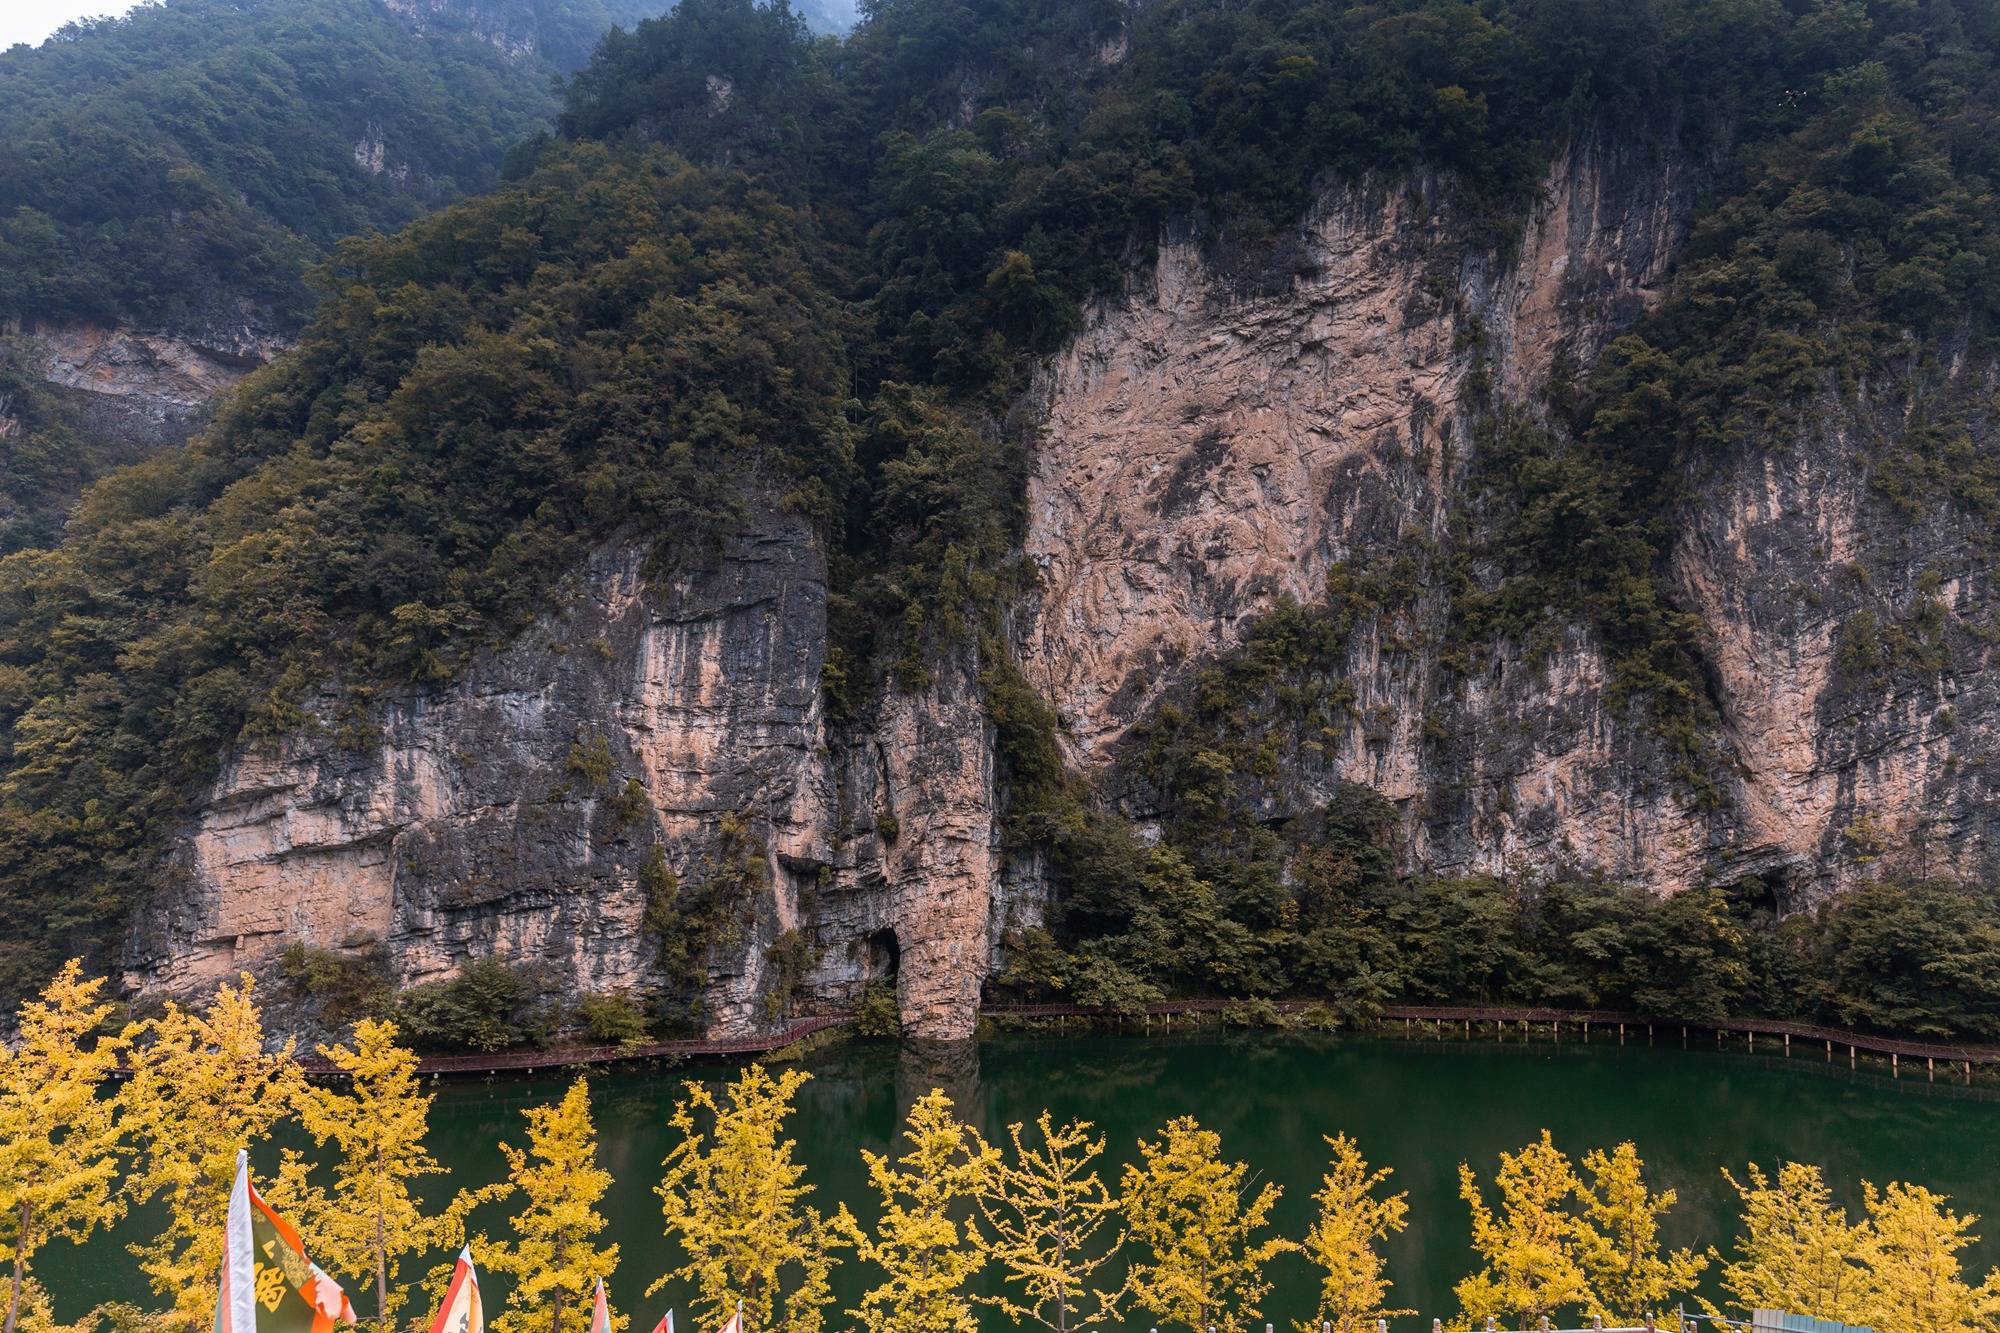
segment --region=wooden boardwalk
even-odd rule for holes
[[[1587,1036],[1591,1028],[1641,1032],[1650,1035],[1697,1032],[1723,1039],[1741,1035],[1754,1047],[1758,1037],[1773,1038],[1788,1053],[1794,1043],[1823,1049],[1829,1058],[1844,1051],[1853,1059],[1861,1053],[1888,1057],[1897,1068],[1904,1059],[1965,1067],[2000,1064],[2000,1046],[1919,1041],[1853,1032],[1779,1020],[1681,1020],[1621,1012],[1534,1007],[1482,1006],[1386,1006],[1377,1013],[1378,1023],[1426,1024],[1441,1034],[1445,1025],[1461,1026],[1469,1036],[1480,1027],[1502,1028],[1513,1025],[1576,1028]],[[992,1016],[1115,1018],[1109,1011],[1062,1004],[987,1005],[981,1012]],[[1235,1002],[1218,999],[1164,1001],[1123,1017],[1140,1019],[1219,1014]],[[1279,1013],[1297,1014],[1325,1007],[1314,1001],[1284,1000],[1268,1002]]]
[[[1762,1037],[1790,1055],[1795,1044],[1830,1061],[1845,1053],[1851,1064],[1862,1054],[1887,1058],[1900,1076],[1903,1061],[1922,1062],[1927,1077],[1934,1077],[1939,1064],[1969,1075],[1975,1066],[2000,1066],[2000,1047],[1907,1040],[1775,1020],[1683,1021],[1618,1012],[1506,1006],[1387,1006],[1378,1013],[1378,1023],[1429,1027],[1441,1038],[1449,1025],[1472,1037],[1489,1028],[1497,1037],[1510,1027],[1550,1028],[1558,1038],[1566,1025],[1587,1039],[1593,1029],[1652,1037],[1698,1033],[1721,1041],[1740,1036],[1754,1048]],[[423,1057],[419,1070],[434,1075],[520,1073],[649,1060],[769,1054],[821,1032],[852,1023],[852,1014],[838,1012],[801,1018],[777,1029],[724,1037],[663,1041],[634,1046],[601,1045]],[[982,1007],[983,1015],[1003,1018],[1167,1021],[1222,1013],[1232,1002],[1218,998],[1168,1000],[1125,1015],[1072,1004],[993,1004]],[[1322,1007],[1311,1001],[1270,1001],[1276,1012],[1294,1014]],[[300,1062],[308,1074],[332,1076],[339,1071],[314,1057]]]
[[[527,1073],[594,1065],[703,1056],[761,1055],[790,1046],[817,1033],[852,1022],[849,1014],[839,1013],[801,1018],[779,1029],[727,1037],[673,1040],[633,1045],[615,1045],[505,1050],[485,1053],[422,1057],[417,1064],[420,1074],[489,1074],[505,1072]],[[338,1076],[341,1072],[324,1059],[315,1057],[299,1061],[302,1071],[313,1076]]]

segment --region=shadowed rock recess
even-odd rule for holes
[[[754,881],[745,907],[706,936],[710,1030],[741,1031],[894,977],[907,1030],[924,1037],[968,1036],[1007,931],[1039,922],[1046,895],[1036,861],[1002,843],[1005,794],[973,654],[966,649],[912,693],[892,687],[853,723],[829,719],[820,686],[828,651],[827,556],[813,527],[770,498],[706,572],[649,572],[642,540],[604,544],[535,625],[445,687],[380,704],[359,747],[331,692],[314,705],[323,726],[230,760],[174,852],[185,889],[156,905],[130,953],[135,982],[175,991],[271,960],[290,944],[378,942],[398,984],[446,976],[472,956],[544,964],[560,991],[661,993],[668,979],[648,895],[740,872]],[[1217,271],[1181,242],[1045,363],[1030,396],[1043,421],[1029,476],[1025,554],[1040,577],[1005,617],[1022,671],[1060,717],[1068,760],[1141,827],[1156,816],[1139,760],[1147,721],[1279,600],[1320,603],[1332,572],[1416,553],[1424,571],[1464,544],[1477,410],[1495,400],[1533,412],[1553,376],[1588,365],[1647,306],[1676,253],[1704,168],[1672,153],[1595,140],[1559,156],[1518,240],[1501,251],[1482,243],[1448,179],[1333,187],[1303,223],[1278,278]],[[1706,478],[1670,552],[1672,585],[1703,626],[1717,790],[1691,793],[1643,708],[1613,699],[1607,656],[1587,623],[1563,625],[1536,645],[1482,642],[1464,670],[1445,660],[1459,634],[1448,580],[1419,576],[1405,599],[1360,614],[1345,643],[1346,722],[1315,736],[1277,736],[1263,814],[1275,821],[1325,804],[1344,781],[1374,788],[1398,808],[1403,867],[1442,873],[1596,871],[1665,893],[1755,873],[1800,901],[1834,891],[1860,874],[1871,839],[1925,843],[1936,865],[1975,871],[1989,852],[1996,712],[1987,617],[1992,575],[1972,520],[1943,509],[1913,522],[1869,488],[1870,459],[1899,423],[1830,401],[1809,437],[1744,446]],[[1923,673],[1872,674],[1840,651],[1842,627],[1863,611],[1891,625],[1919,617],[1936,650]],[[778,995],[774,944],[803,941],[804,973]],[[1992,393],[1992,366],[1961,357],[1967,392]]]

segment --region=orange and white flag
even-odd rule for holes
[[[430,1327],[430,1333],[484,1333],[483,1310],[477,1278],[468,1245],[457,1260],[443,1301]]]
[[[651,1333],[674,1333],[674,1326],[673,1313],[671,1308],[655,1326]]]
[[[740,1304],[737,1310],[726,1323],[719,1328],[715,1333],[743,1333],[743,1319]]]
[[[329,1333],[336,1322],[354,1324],[355,1314],[344,1290],[307,1257],[297,1233],[267,1204],[250,1183],[246,1151],[238,1151],[236,1173],[227,1214],[213,1333]]]
[[[596,1280],[593,1311],[589,1333],[612,1333],[605,1286],[601,1277]]]

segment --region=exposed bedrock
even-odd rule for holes
[[[571,580],[567,598],[448,687],[378,702],[357,729],[331,691],[314,705],[323,727],[230,759],[175,854],[185,888],[160,902],[132,947],[136,982],[178,989],[268,961],[295,940],[333,949],[377,940],[398,983],[432,980],[484,955],[543,965],[564,994],[668,986],[646,917],[652,857],[683,887],[708,882],[726,862],[747,873],[738,926],[712,941],[705,1015],[715,1031],[746,1030],[894,977],[908,1030],[932,1039],[967,1036],[1005,929],[1038,919],[1039,867],[1002,851],[994,750],[970,653],[933,663],[932,685],[879,698],[855,721],[829,720],[819,686],[827,649],[825,553],[806,521],[765,503],[713,569],[649,574],[642,542],[608,543]],[[1482,241],[1446,181],[1334,189],[1282,253],[1288,267],[1245,280],[1179,243],[1048,364],[1035,392],[1047,419],[1031,470],[1026,548],[1041,583],[1011,617],[1020,664],[1059,713],[1071,759],[1141,823],[1156,815],[1130,763],[1140,725],[1280,598],[1317,604],[1335,565],[1446,551],[1461,539],[1478,375],[1528,410],[1558,365],[1584,366],[1655,298],[1699,181],[1680,157],[1598,141],[1559,159],[1517,245],[1501,251]],[[1989,533],[1947,506],[1895,509],[1874,483],[1902,423],[1831,397],[1807,436],[1745,445],[1709,475],[1670,552],[1673,595],[1701,618],[1715,712],[1716,798],[1694,800],[1640,704],[1613,702],[1605,655],[1587,624],[1558,624],[1539,644],[1487,643],[1458,667],[1445,652],[1454,621],[1444,580],[1424,577],[1407,600],[1363,615],[1345,641],[1348,722],[1327,736],[1281,738],[1268,815],[1297,815],[1360,781],[1399,806],[1405,864],[1442,873],[1589,869],[1666,891],[1749,873],[1810,897],[1852,881],[1884,847],[1918,841],[1939,867],[1975,868],[1991,847],[1996,725]],[[1991,366],[1959,365],[1965,393],[1992,396]],[[774,959],[810,959],[794,992],[780,993]]]
[[[658,940],[645,929],[646,865],[656,846],[679,885],[701,885],[726,862],[752,867],[731,928],[710,949],[709,1026],[725,1033],[777,1020],[766,950],[784,931],[799,930],[818,957],[793,1004],[848,997],[871,977],[895,977],[907,1021],[928,1036],[968,1035],[988,962],[987,924],[994,867],[991,749],[970,663],[947,664],[924,694],[889,696],[865,734],[828,727],[819,694],[826,639],[824,553],[807,523],[765,507],[713,570],[648,578],[643,547],[605,546],[576,577],[573,597],[501,650],[481,656],[449,689],[397,699],[374,709],[362,731],[342,731],[335,694],[319,700],[323,728],[231,759],[179,852],[185,883],[141,934],[139,967],[150,983],[178,991],[269,960],[295,941],[334,948],[380,945],[399,984],[448,976],[470,957],[539,965],[565,995],[626,990],[644,998],[662,988]]]
[[[108,458],[136,458],[157,448],[184,440],[203,421],[213,400],[284,348],[285,341],[248,324],[168,331],[82,325],[37,328],[27,334],[45,380],[61,394],[90,438],[105,442]]]
[[[1139,819],[1152,813],[1130,771],[1134,730],[1279,598],[1320,602],[1330,567],[1450,550],[1474,442],[1465,408],[1475,374],[1530,410],[1558,360],[1582,368],[1649,303],[1670,262],[1697,181],[1687,162],[1595,142],[1557,163],[1512,260],[1476,245],[1448,185],[1434,181],[1335,190],[1305,226],[1290,279],[1247,290],[1184,246],[1168,246],[1149,282],[1103,312],[1046,376],[1047,432],[1030,481],[1028,551],[1043,577],[1018,642],[1024,665],[1064,718],[1073,756]],[[1724,461],[1685,520],[1670,560],[1677,598],[1701,617],[1718,724],[1715,801],[1694,800],[1640,706],[1613,705],[1606,659],[1587,625],[1560,626],[1552,645],[1482,644],[1469,677],[1446,667],[1452,610],[1440,579],[1426,579],[1411,602],[1362,620],[1348,641],[1349,725],[1335,738],[1286,738],[1268,815],[1281,818],[1324,802],[1343,779],[1370,785],[1400,806],[1407,866],[1444,873],[1591,869],[1667,892],[1722,878],[1762,874],[1790,896],[1814,897],[1862,876],[1881,849],[1923,841],[1934,868],[1974,868],[1992,845],[1991,532],[1944,506],[1913,522],[1870,485],[1873,469],[1892,466],[1902,422],[1830,396],[1806,438],[1765,440]],[[1840,639],[1874,624],[1895,660],[1871,672],[1841,666]],[[1959,395],[1991,397],[1991,366],[1959,365]]]

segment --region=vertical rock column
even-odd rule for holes
[[[957,1041],[972,1037],[989,950],[989,924],[995,869],[992,738],[970,654],[940,666],[936,681],[920,693],[891,695],[884,703],[880,740],[888,779],[888,795],[900,828],[895,847],[884,857],[900,954],[898,1000],[905,1031],[914,1038]]]

